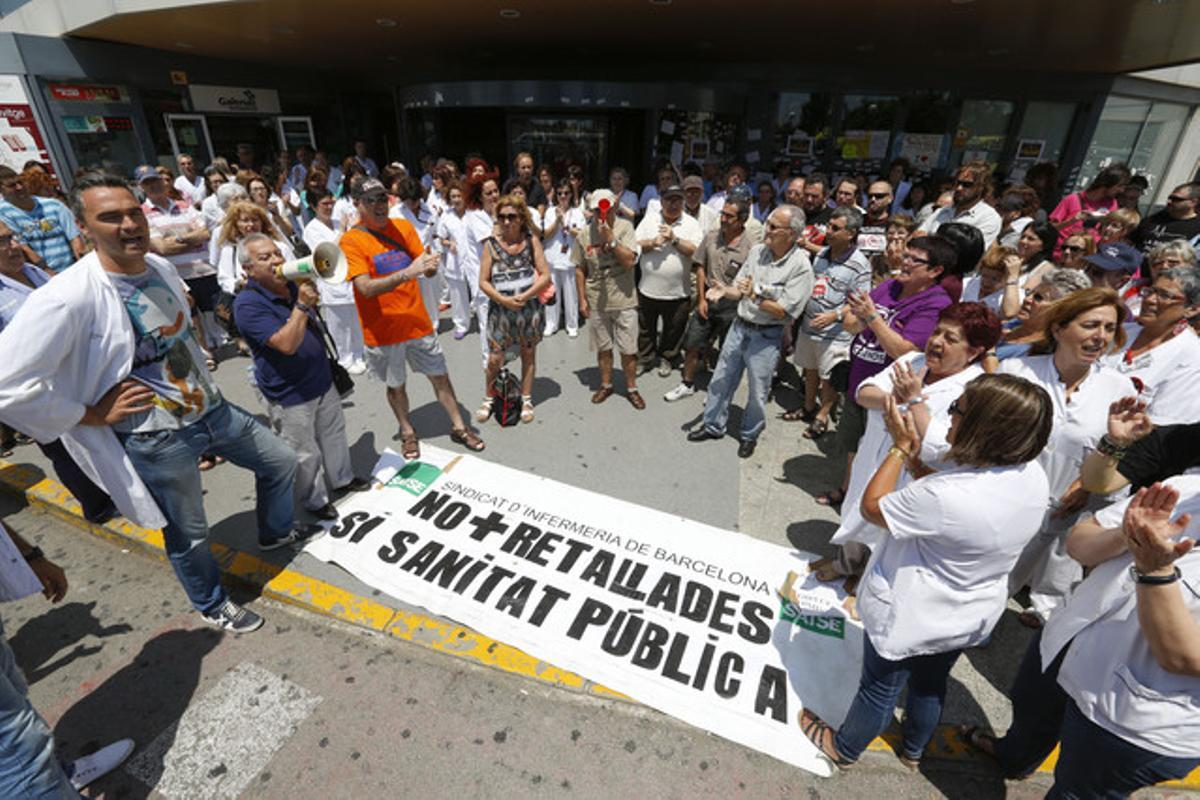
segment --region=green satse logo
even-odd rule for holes
[[[401,489],[415,496],[422,494],[440,475],[442,470],[436,466],[423,462],[415,461],[407,464],[392,478],[388,481],[387,486]]]
[[[840,616],[823,616],[807,613],[803,613],[791,603],[782,603],[780,611],[781,620],[789,622],[803,629],[819,635],[840,639],[844,639],[845,631],[845,619]]]

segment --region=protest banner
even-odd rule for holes
[[[417,605],[619,692],[681,720],[823,776],[831,770],[799,728],[796,717],[805,705],[834,725],[842,720],[856,691],[862,651],[862,627],[842,610],[843,596],[806,574],[806,554],[464,455],[424,445],[421,461],[409,463],[390,451],[381,458],[375,476],[385,485],[348,498],[338,507],[342,518],[305,550],[321,560],[336,563],[366,583],[406,603]],[[798,573],[793,603],[782,601],[777,591],[791,572]]]

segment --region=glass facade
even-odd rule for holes
[[[1165,172],[1178,143],[1192,109],[1185,105],[1110,94],[1106,101],[1097,127],[1082,164],[1076,188],[1084,188],[1104,165],[1111,162],[1126,162],[1135,173],[1143,175],[1148,179],[1152,190],[1157,189],[1157,181]]]

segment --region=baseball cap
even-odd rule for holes
[[[134,175],[135,182],[139,184],[146,180],[153,179],[161,179],[161,176],[155,167],[147,165],[142,165],[137,168]]]
[[[387,190],[380,180],[373,178],[368,178],[354,188],[353,197],[356,200],[362,200],[367,199],[381,195],[387,196]]]
[[[615,196],[610,190],[604,189],[598,189],[590,193],[590,200],[589,204],[591,209],[598,209],[602,200],[605,201],[612,207],[616,205],[616,200]]]
[[[677,184],[672,183],[671,185],[667,186],[664,190],[660,192],[660,196],[664,198],[675,195],[682,196],[683,194],[683,189]]]
[[[1084,261],[1105,271],[1119,271],[1131,273],[1135,271],[1143,261],[1142,253],[1132,246],[1118,242],[1102,245],[1094,255],[1084,257]]]
[[[698,176],[692,175],[684,178],[682,185],[683,191],[696,188],[703,190],[704,186],[702,178]]]

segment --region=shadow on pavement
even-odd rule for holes
[[[103,649],[102,642],[88,647],[80,642],[87,637],[103,638],[132,631],[132,627],[123,623],[104,627],[94,614],[96,600],[88,603],[72,602],[56,606],[26,622],[9,640],[19,665],[25,674],[28,683],[32,685],[79,658],[93,655]],[[76,646],[68,652],[61,653],[72,644]]]
[[[837,546],[830,544],[830,539],[838,527],[837,523],[822,519],[808,519],[790,523],[786,530],[786,536],[790,544],[797,549],[816,554],[822,557],[831,557],[835,552]]]
[[[822,493],[839,487],[844,473],[844,461],[830,456],[804,453],[788,459],[783,463],[783,476],[780,480],[793,484],[814,497]],[[826,446],[825,442],[832,437],[828,435],[817,441],[820,448]]]
[[[71,760],[122,737],[133,737],[140,751],[174,725],[187,708],[198,686],[202,659],[220,643],[224,634],[212,629],[169,630],[149,640],[131,661],[71,707],[56,724],[54,733],[61,757]],[[120,770],[98,783],[94,787],[105,790],[108,796],[127,798],[147,798],[152,790]],[[168,744],[158,752],[168,752]]]
[[[0,479],[9,484],[19,489],[23,492],[47,477],[46,473],[35,465],[26,463],[10,464],[0,469]]]

